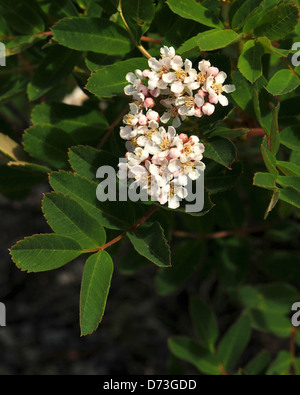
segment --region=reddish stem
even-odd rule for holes
[[[126,237],[127,233],[127,232],[134,231],[137,229],[151,217],[158,208],[158,206],[153,206],[140,220],[131,227],[128,231],[124,232],[109,242],[102,246],[96,249],[86,250],[83,252],[87,253],[91,253],[95,252],[102,251],[113,245],[121,240]]]
[[[141,41],[154,43],[157,44],[161,45],[162,44],[162,40],[157,39],[145,36],[142,36],[141,39]]]
[[[46,31],[48,32],[42,32],[33,34],[34,37],[43,36],[52,36],[52,32],[50,31]],[[13,40],[19,37],[20,36],[2,36],[1,38],[0,36],[0,40]]]
[[[101,149],[104,145],[110,136],[116,126],[118,126],[121,121],[128,111],[128,107],[126,104],[126,106],[115,121],[111,124],[107,130],[107,131],[101,140],[97,147],[97,149]]]
[[[250,228],[233,230],[222,231],[204,235],[193,233],[178,231],[173,232],[173,235],[177,237],[181,237],[197,239],[201,240],[205,239],[207,240],[211,240],[228,237],[238,235],[244,236],[248,234],[262,232],[268,229],[269,229],[269,225],[264,225],[262,226],[254,227]]]

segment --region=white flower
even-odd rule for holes
[[[235,91],[235,86],[233,85],[223,85],[223,84],[227,77],[226,73],[221,71],[215,77],[211,76],[207,79],[205,86],[205,89],[209,94],[210,101],[214,99],[218,102],[223,106],[227,106],[228,105],[228,101],[227,97],[222,94],[223,92],[227,93],[231,93]]]
[[[126,76],[126,80],[131,83],[125,87],[124,90],[125,94],[129,96],[133,96],[135,100],[144,100],[147,93],[148,92],[148,88],[142,83],[143,73],[141,70],[136,70],[135,73],[129,72]]]
[[[196,94],[195,97],[191,96],[182,96],[178,97],[175,101],[176,106],[178,106],[178,111],[179,115],[186,116],[194,116],[196,108],[200,108],[204,104],[204,100],[202,96]]]
[[[203,162],[199,161],[188,161],[184,163],[183,163],[178,159],[171,159],[168,167],[170,171],[173,175],[175,177],[178,179],[178,184],[181,185],[186,186],[188,183],[188,176],[191,180],[195,180],[200,177],[201,173],[205,168],[205,164]]]
[[[160,158],[164,158],[168,156],[171,148],[177,145],[178,144],[178,140],[180,140],[177,135],[175,128],[171,126],[169,126],[167,132],[164,127],[160,127],[158,132],[154,132],[152,136],[152,140],[151,143],[146,147],[149,149],[149,153]]]
[[[164,204],[168,203],[168,207],[172,209],[176,209],[180,206],[180,202],[181,200],[186,198],[188,193],[186,189],[181,185],[178,184],[178,180],[172,180],[172,181],[161,188],[161,192],[157,200],[163,205]]]
[[[168,87],[168,83],[163,80],[164,75],[169,73],[171,68],[171,59],[170,57],[166,57],[159,60],[155,58],[150,58],[148,61],[149,66],[151,70],[151,71],[148,75],[148,87],[151,91],[157,89],[167,89]]]
[[[145,161],[149,156],[149,154],[147,151],[140,147],[136,147],[138,148],[135,148],[134,152],[128,152],[126,156],[128,161],[128,167],[130,168],[134,166],[138,165]]]
[[[187,142],[183,143],[181,139],[180,141],[179,139],[178,148],[180,151],[180,156],[179,158],[182,163],[185,163],[189,161],[201,161],[203,157],[203,155],[205,148],[203,144],[199,142],[199,138],[196,136],[191,136]]]
[[[189,78],[189,74],[192,69],[192,62],[187,59],[184,64],[185,67],[184,70],[182,69],[183,65],[183,59],[179,56],[175,56],[171,62],[171,66],[173,70],[163,75],[162,79],[170,85],[170,90],[174,93],[178,95],[185,91],[188,87],[190,91],[189,85],[186,85],[187,81],[189,83],[194,82],[194,80]]]
[[[123,123],[129,126],[131,126],[133,127],[137,125],[139,121],[139,117],[143,114],[142,113],[140,110],[138,105],[134,103],[130,103],[130,112],[126,115],[123,118]]]
[[[147,191],[150,196],[159,196],[160,190],[160,189],[155,179],[148,170],[150,165],[150,164],[149,160],[145,163],[145,167],[140,165],[133,166],[129,171],[129,177],[136,179],[133,183],[134,186],[138,186]]]
[[[163,58],[167,57],[172,58],[175,56],[175,49],[172,47],[163,46],[160,50],[161,56]]]
[[[177,128],[181,125],[181,121],[184,121],[186,117],[178,113],[178,108],[175,103],[176,99],[172,98],[173,99],[167,99],[163,100],[162,99],[160,103],[166,108],[167,108],[166,112],[162,115],[161,120],[162,123],[166,123],[171,119],[173,119],[172,126],[176,128]]]
[[[154,176],[157,183],[160,188],[165,186],[173,177],[171,173],[168,168],[169,163],[167,159],[162,159],[159,165],[157,165],[153,163],[149,166],[149,172]]]
[[[135,137],[136,137],[138,128],[133,128],[129,126],[125,126],[120,128],[120,136],[122,139],[129,140]]]

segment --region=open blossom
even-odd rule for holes
[[[162,204],[168,204],[169,208],[178,209],[181,200],[186,198],[188,193],[186,187],[189,180],[197,180],[203,173],[205,165],[202,161],[205,148],[197,136],[189,136],[176,130],[189,117],[198,117],[209,116],[215,112],[219,102],[223,106],[228,105],[228,100],[224,93],[232,93],[235,89],[234,85],[224,85],[227,75],[214,66],[207,60],[200,61],[195,69],[189,59],[183,60],[181,56],[176,55],[174,48],[163,46],[160,51],[161,55],[160,60],[153,57],[148,60],[149,69],[137,70],[133,73],[127,73],[126,78],[129,83],[124,90],[126,95],[132,96],[133,100],[130,104],[130,111],[123,119],[124,126],[120,128],[120,135],[122,139],[126,140],[127,162],[119,164],[119,173],[121,178],[126,174],[132,181],[131,187],[138,187],[147,192],[148,195]]]
[[[178,183],[178,180],[175,179],[170,182],[161,188],[160,194],[157,199],[159,203],[163,205],[164,204],[168,203],[168,207],[172,209],[176,209],[180,207],[180,201],[186,198],[187,196],[187,191],[183,186]]]
[[[225,72],[219,72],[215,77],[213,76],[208,77],[206,81],[205,88],[209,95],[209,100],[210,102],[215,104],[219,103],[223,106],[227,106],[228,105],[228,101],[227,97],[223,95],[223,92],[227,93],[231,93],[235,91],[235,86],[233,85],[223,85],[224,81],[226,80],[227,76]]]

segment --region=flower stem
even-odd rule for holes
[[[118,11],[128,33],[132,41],[139,51],[148,59],[149,59],[152,57],[149,53],[142,45],[138,44],[124,16],[122,9],[122,2],[123,1],[119,0]]]
[[[158,207],[159,206],[153,206],[142,218],[131,227],[128,231],[124,232],[106,244],[95,249],[84,250],[83,252],[86,253],[93,253],[97,252],[102,251],[113,245],[121,240],[127,236],[127,232],[134,231],[136,230],[144,223],[157,211]]]

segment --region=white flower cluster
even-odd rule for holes
[[[186,118],[192,116],[199,117],[211,115],[215,110],[215,106],[218,102],[223,106],[228,106],[228,99],[222,94],[235,91],[234,85],[222,85],[227,77],[225,73],[212,66],[208,60],[202,60],[198,65],[198,70],[194,69],[191,61],[187,59],[183,62],[182,58],[175,54],[174,48],[162,47],[160,59],[150,58],[148,62],[150,68],[143,71],[137,70],[133,73],[128,73],[126,78],[129,83],[124,90],[126,95],[132,96],[133,101],[130,105],[130,112],[124,117],[123,121],[126,126],[120,128],[120,137],[127,140],[126,147],[128,151],[126,155],[127,163],[120,164],[121,170],[126,171],[129,178],[133,178],[135,184],[148,192],[147,193],[162,204],[168,203],[169,208],[179,208],[180,200],[187,197],[187,190],[188,178],[195,181],[206,167],[202,161],[204,151],[204,147],[197,136],[188,137],[185,133],[177,134],[176,130]],[[163,108],[162,116],[156,111],[152,109],[157,106]],[[172,126],[165,127],[161,125],[170,122],[172,122]]]

